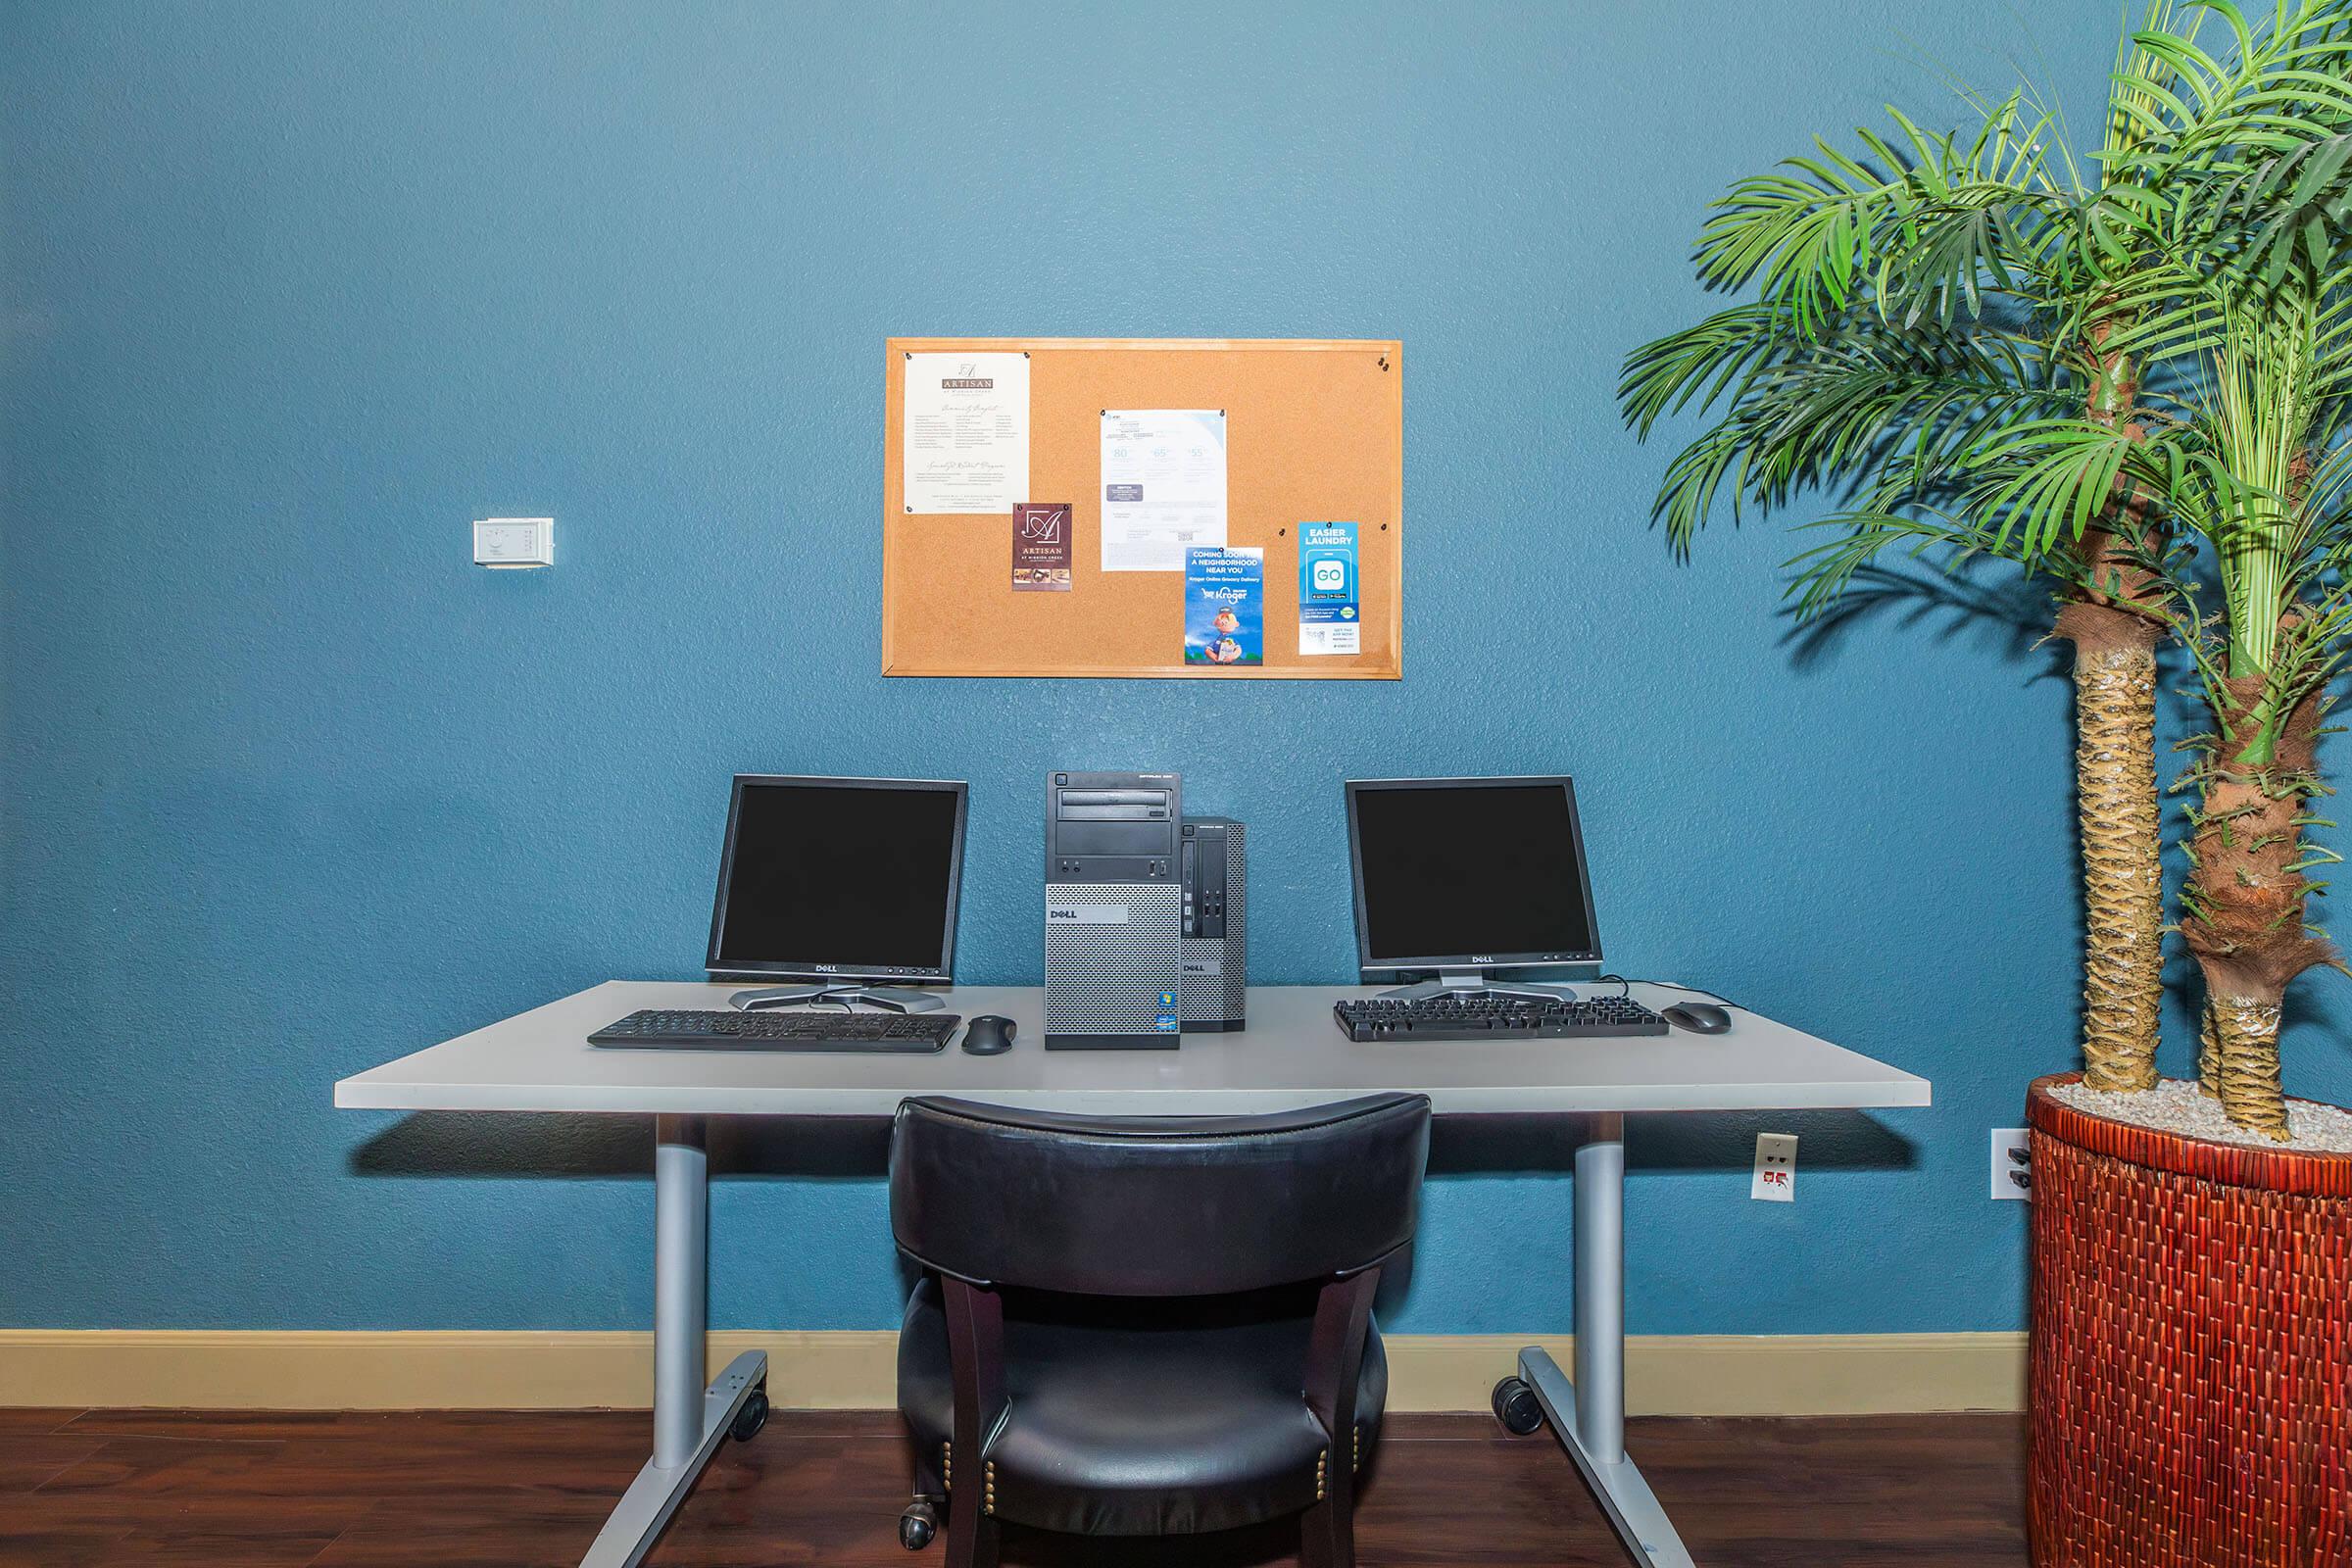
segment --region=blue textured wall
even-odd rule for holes
[[[1331,983],[1351,964],[1339,781],[1351,774],[1569,769],[1580,777],[1608,952],[1627,970],[1699,981],[1936,1080],[1933,1112],[1636,1124],[1632,1324],[1640,1332],[1986,1329],[2021,1323],[2021,1208],[1985,1200],[1985,1127],[2016,1121],[2025,1080],[2072,1061],[2075,959],[2064,682],[2011,634],[1882,613],[1808,651],[1776,612],[1777,529],[1723,530],[1678,569],[1643,521],[1665,453],[1622,434],[1609,396],[1620,354],[1699,309],[1685,259],[1704,203],[1732,178],[1894,99],[1940,112],[1911,45],[1992,81],[2018,26],[2007,5],[1798,0],[1503,8],[284,4],[0,4],[0,572],[6,579],[0,934],[0,1324],[618,1327],[649,1315],[644,1132],[628,1124],[334,1113],[332,1080],[606,976],[696,973],[730,771],[963,775],[974,787],[960,968],[975,981],[1039,977],[1037,788],[1051,764],[1181,766],[1191,802],[1251,822],[1256,976]],[[876,673],[882,339],[889,333],[1397,336],[1407,344],[1407,669],[1402,684],[884,682]],[[881,1326],[898,1291],[870,1134],[810,1129],[739,1151],[715,1205],[714,1320],[726,1325]],[[1569,1315],[1562,1150],[1525,1130],[1445,1140],[1418,1276],[1393,1322],[1421,1332],[1563,1328]],[[2086,105],[2101,90],[2115,7],[2043,8],[2028,43]],[[468,565],[468,518],[514,512],[562,519],[562,565],[517,575]],[[1746,1200],[1752,1131],[1790,1124],[1806,1139],[1794,1207]],[[2292,1086],[2345,1098],[2352,1074],[2331,1030],[2294,1031]]]

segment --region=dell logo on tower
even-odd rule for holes
[[[1065,923],[1095,925],[1125,924],[1129,922],[1128,905],[1122,904],[1083,904],[1050,903],[1047,906],[1046,915],[1049,924]]]

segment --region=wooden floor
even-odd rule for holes
[[[648,1419],[640,1413],[222,1414],[0,1409],[0,1564],[7,1568],[170,1568],[190,1564],[314,1568],[572,1568],[648,1449]],[[1702,1568],[2015,1568],[2023,1563],[2020,1418],[1977,1415],[1777,1420],[1637,1420],[1628,1443]],[[919,1568],[940,1563],[939,1548],[908,1555],[895,1542],[908,1469],[895,1417],[863,1412],[779,1412],[754,1443],[725,1446],[653,1556],[651,1568]],[[1568,1460],[1548,1435],[1511,1440],[1484,1415],[1395,1416],[1359,1511],[1359,1558],[1369,1568],[1626,1564]],[[1008,1563],[1231,1568],[1292,1562],[1296,1533],[1271,1530],[1168,1544],[1078,1542],[1007,1531]]]

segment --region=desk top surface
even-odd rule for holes
[[[1342,1036],[1330,1013],[1336,999],[1374,994],[1365,988],[1266,987],[1250,990],[1246,1032],[1186,1035],[1179,1051],[1044,1051],[1042,988],[960,987],[945,994],[949,1009],[966,1017],[995,1012],[1017,1021],[1014,1049],[994,1058],[965,1054],[956,1043],[929,1055],[599,1049],[586,1044],[587,1034],[639,1008],[721,1008],[737,985],[610,981],[336,1083],[333,1102],[353,1109],[886,1116],[908,1095],[945,1095],[1009,1106],[1084,1113],[1187,1114],[1270,1112],[1387,1089],[1426,1093],[1440,1114],[1893,1107],[1929,1104],[1929,1081],[1742,1009],[1727,1033],[1569,1040],[1353,1043]],[[1631,994],[1655,1009],[1672,1004],[1679,993],[1636,982]]]

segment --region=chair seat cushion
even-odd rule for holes
[[[1316,1501],[1316,1470],[1328,1439],[1301,1393],[1314,1302],[1312,1291],[1139,1301],[1006,1292],[1004,1313],[1007,1415],[984,1456],[995,1467],[996,1516],[1054,1531],[1110,1536],[1191,1534],[1233,1528],[1298,1511]],[[930,1471],[953,1435],[954,1401],[949,1339],[938,1284],[927,1275],[909,1299],[899,1348],[899,1400]],[[1385,1353],[1376,1328],[1368,1336],[1356,1396],[1361,1453],[1370,1456],[1387,1391]],[[954,1458],[954,1486],[981,1483],[983,1465],[959,1452]],[[1358,1451],[1355,1438],[1344,1434],[1337,1445],[1342,1458]]]

